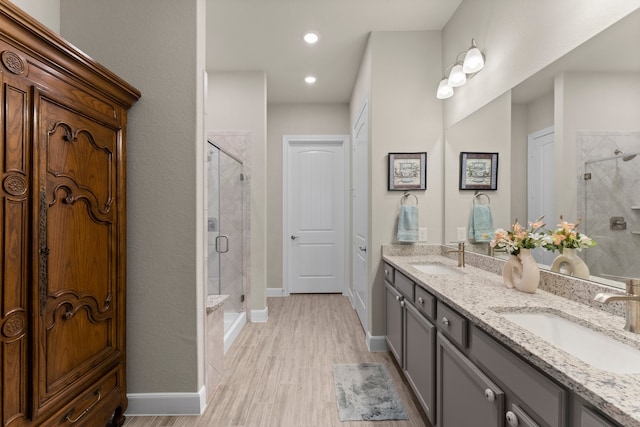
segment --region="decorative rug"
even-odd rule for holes
[[[397,420],[407,420],[408,418],[399,396],[383,363],[360,363],[358,364],[349,364],[333,365],[333,372],[336,389],[336,397],[340,421],[355,421],[364,420],[368,421]]]

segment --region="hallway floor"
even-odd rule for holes
[[[371,353],[367,350],[363,331],[356,314],[345,296],[332,294],[328,295],[298,295],[268,299],[269,319],[267,323],[248,323],[225,356],[225,374],[210,401],[203,415],[196,417],[127,417],[124,427],[176,427],[209,426],[229,427],[233,426],[286,427],[425,427],[424,415],[417,408],[413,395],[389,353]],[[376,362],[384,363],[391,375],[409,417],[409,421],[339,422],[332,371],[332,364]]]

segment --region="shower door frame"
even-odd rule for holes
[[[238,230],[240,234],[235,240],[235,244],[240,246],[239,253],[236,252],[240,258],[236,265],[240,265],[240,283],[234,287],[233,292],[237,293],[237,298],[240,301],[232,301],[230,296],[228,302],[225,306],[225,311],[230,311],[226,309],[230,304],[235,307],[233,311],[238,313],[242,313],[246,311],[246,288],[245,277],[246,273],[244,244],[245,240],[243,234],[245,231],[244,223],[245,219],[244,210],[244,163],[240,158],[209,139],[207,139],[207,149],[212,148],[218,151],[218,163],[217,167],[218,177],[218,190],[222,187],[220,166],[221,162],[221,156],[224,155],[239,164],[240,170],[239,174],[240,204],[240,216],[241,224]],[[224,254],[229,251],[229,236],[226,235],[222,215],[222,205],[220,201],[220,192],[219,190],[216,217],[216,238],[213,252],[209,252],[209,257],[214,256],[218,257],[217,264],[218,268],[217,275],[218,280],[217,285],[218,294],[223,294]],[[207,284],[211,276],[209,269],[209,262],[207,262]],[[226,245],[221,245],[221,237],[227,237]],[[212,190],[208,187],[207,192],[207,203]],[[208,221],[214,213],[210,211]],[[209,247],[209,235],[206,242]],[[211,294],[208,286],[207,294]],[[214,231],[207,230],[208,234]]]

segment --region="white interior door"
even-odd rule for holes
[[[554,213],[554,131],[551,127],[531,134],[528,137],[528,220],[533,221],[543,215],[545,216],[544,220],[551,229],[558,223]],[[556,254],[539,248],[532,252],[537,262],[542,264],[551,265]]]
[[[352,180],[353,184],[352,208],[353,246],[353,304],[365,331],[368,331],[368,318],[369,284],[368,275],[369,263],[368,258],[368,233],[369,217],[368,213],[369,169],[368,152],[369,148],[368,129],[368,110],[366,101],[356,123],[354,129]]]
[[[286,193],[283,210],[285,214],[283,243],[286,287],[289,293],[331,293],[344,292],[346,287],[345,236],[346,210],[345,147],[348,143],[348,136],[336,137],[284,137],[284,149],[286,154],[285,177]]]

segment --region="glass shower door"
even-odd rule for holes
[[[229,295],[224,305],[225,315],[225,332],[244,311],[243,224],[243,166],[241,162],[209,142],[207,159],[208,163],[208,259],[208,294]]]

